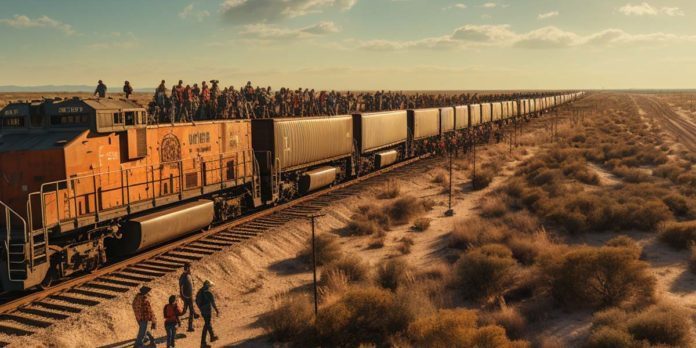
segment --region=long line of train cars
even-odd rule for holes
[[[475,131],[520,116],[534,115],[577,98],[583,93],[566,93],[550,97],[432,109],[286,119],[223,120],[148,126],[145,109],[131,101],[108,99],[71,99],[11,103],[0,112],[0,208],[4,214],[0,217],[0,292],[21,291],[38,286],[49,286],[52,281],[68,277],[77,272],[91,271],[110,260],[139,252],[204,228],[215,222],[231,219],[250,210],[284,201],[388,166],[408,158],[435,151],[441,144],[471,137]]]

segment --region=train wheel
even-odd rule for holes
[[[46,276],[39,285],[40,290],[45,290],[51,288],[56,280],[55,277],[54,273],[51,269],[47,274]]]

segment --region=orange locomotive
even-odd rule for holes
[[[147,125],[145,108],[126,100],[100,99],[71,99],[32,103],[15,103],[3,109],[0,145],[0,192],[3,215],[0,219],[7,234],[3,239],[6,245],[0,259],[0,277],[3,291],[22,290],[82,271],[90,271],[106,261],[106,251],[115,256],[130,254],[209,225],[215,219],[226,219],[241,214],[241,210],[261,204],[258,170],[251,144],[251,122],[242,120],[215,121],[161,125]]]

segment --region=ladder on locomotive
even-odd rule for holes
[[[24,218],[1,201],[0,204],[4,210],[4,227],[6,231],[5,239],[7,256],[8,279],[12,281],[20,281],[28,279],[28,271],[44,263],[48,262],[48,240],[47,231],[44,229],[31,230],[31,226]]]

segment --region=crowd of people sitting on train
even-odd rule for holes
[[[218,80],[205,81],[191,85],[179,80],[177,84],[168,89],[164,79],[156,89],[152,101],[147,105],[151,123],[180,122],[214,119],[242,119],[288,117],[296,117],[350,114],[356,112],[375,112],[396,110],[452,106],[483,102],[491,102],[524,98],[534,98],[548,95],[548,93],[514,93],[481,95],[468,93],[455,94],[439,93],[409,93],[389,91],[363,92],[317,91],[304,88],[274,90],[270,87],[253,86],[251,82],[238,89],[233,86],[221,88]],[[103,98],[106,94],[106,87],[101,80],[94,94]],[[134,92],[132,87],[127,80],[122,88],[127,99]]]

